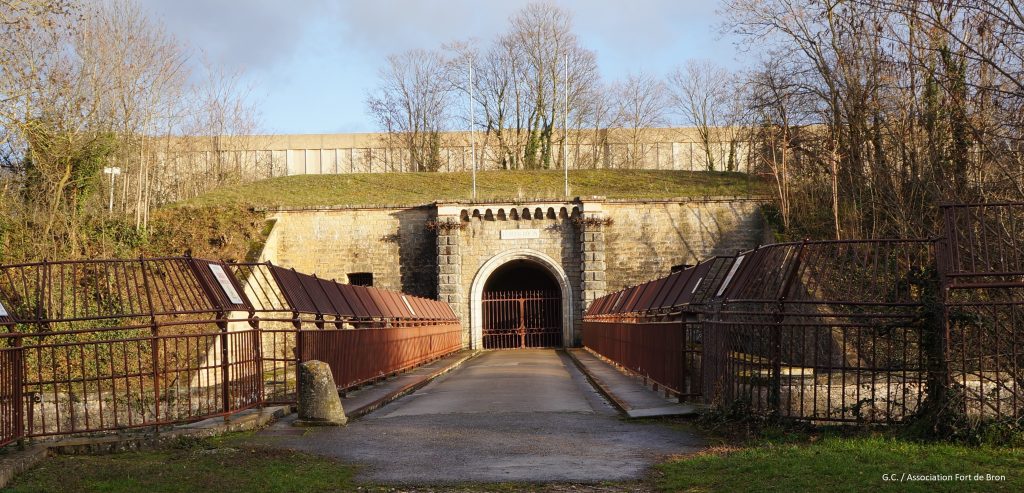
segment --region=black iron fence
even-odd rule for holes
[[[1020,385],[1024,375],[1024,250],[1024,204],[953,205],[945,207],[946,235],[938,240],[822,241],[768,245],[730,257],[717,257],[686,270],[595,300],[584,318],[584,346],[677,392],[680,397],[723,406],[739,404],[752,411],[817,421],[898,422],[918,412],[926,399],[941,395],[966,415],[977,417],[1020,417],[1024,398]],[[652,324],[675,329],[654,335]]]
[[[296,366],[302,361],[321,358],[331,364],[339,388],[355,386],[445,355],[463,347],[457,319],[447,304],[379,289],[344,285],[268,264],[228,264],[187,257],[150,259],[47,262],[0,266],[0,445],[24,438],[160,426],[231,414],[268,403],[293,403],[297,394]]]

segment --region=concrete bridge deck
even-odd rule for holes
[[[392,403],[343,428],[295,428],[285,419],[253,437],[254,445],[281,447],[333,457],[362,466],[359,479],[380,483],[432,484],[466,482],[586,482],[621,481],[642,478],[650,466],[670,455],[692,453],[702,446],[700,439],[688,431],[658,423],[623,421],[562,352],[540,349],[486,352],[411,394]]]

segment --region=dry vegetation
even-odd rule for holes
[[[206,168],[171,174],[158,170],[154,155],[185,145],[177,151],[217,155],[219,137],[253,133],[255,123],[238,76],[215,68],[166,32],[161,24],[146,17],[136,3],[119,1],[81,2],[74,0],[0,0],[0,261],[107,256],[132,251],[145,239],[152,206],[240,181],[233,167],[219,165],[215,158]],[[112,178],[103,172],[106,167],[118,167],[122,173]],[[210,136],[206,139],[180,139],[179,136]]]

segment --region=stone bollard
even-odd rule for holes
[[[300,390],[298,398],[298,418],[294,423],[298,426],[338,426],[347,424],[347,420],[329,365],[324,362],[312,360],[299,364],[299,376]]]

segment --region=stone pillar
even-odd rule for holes
[[[438,299],[448,303],[458,316],[463,317],[462,283],[460,244],[461,207],[437,205],[437,232]],[[463,336],[463,343],[468,345],[470,336],[468,329]],[[468,327],[468,320],[462,320],[463,327]]]
[[[330,366],[324,362],[312,360],[304,362],[299,365],[299,384],[300,390],[298,398],[298,419],[293,423],[297,426],[336,426],[345,425],[347,421],[337,388],[334,382]]]
[[[605,235],[604,230],[608,218],[603,208],[603,198],[595,198],[591,200],[584,200],[581,205],[582,218],[579,224],[581,264],[581,284],[580,288],[582,301],[579,316],[580,320],[591,303],[598,298],[605,295],[606,289]]]

